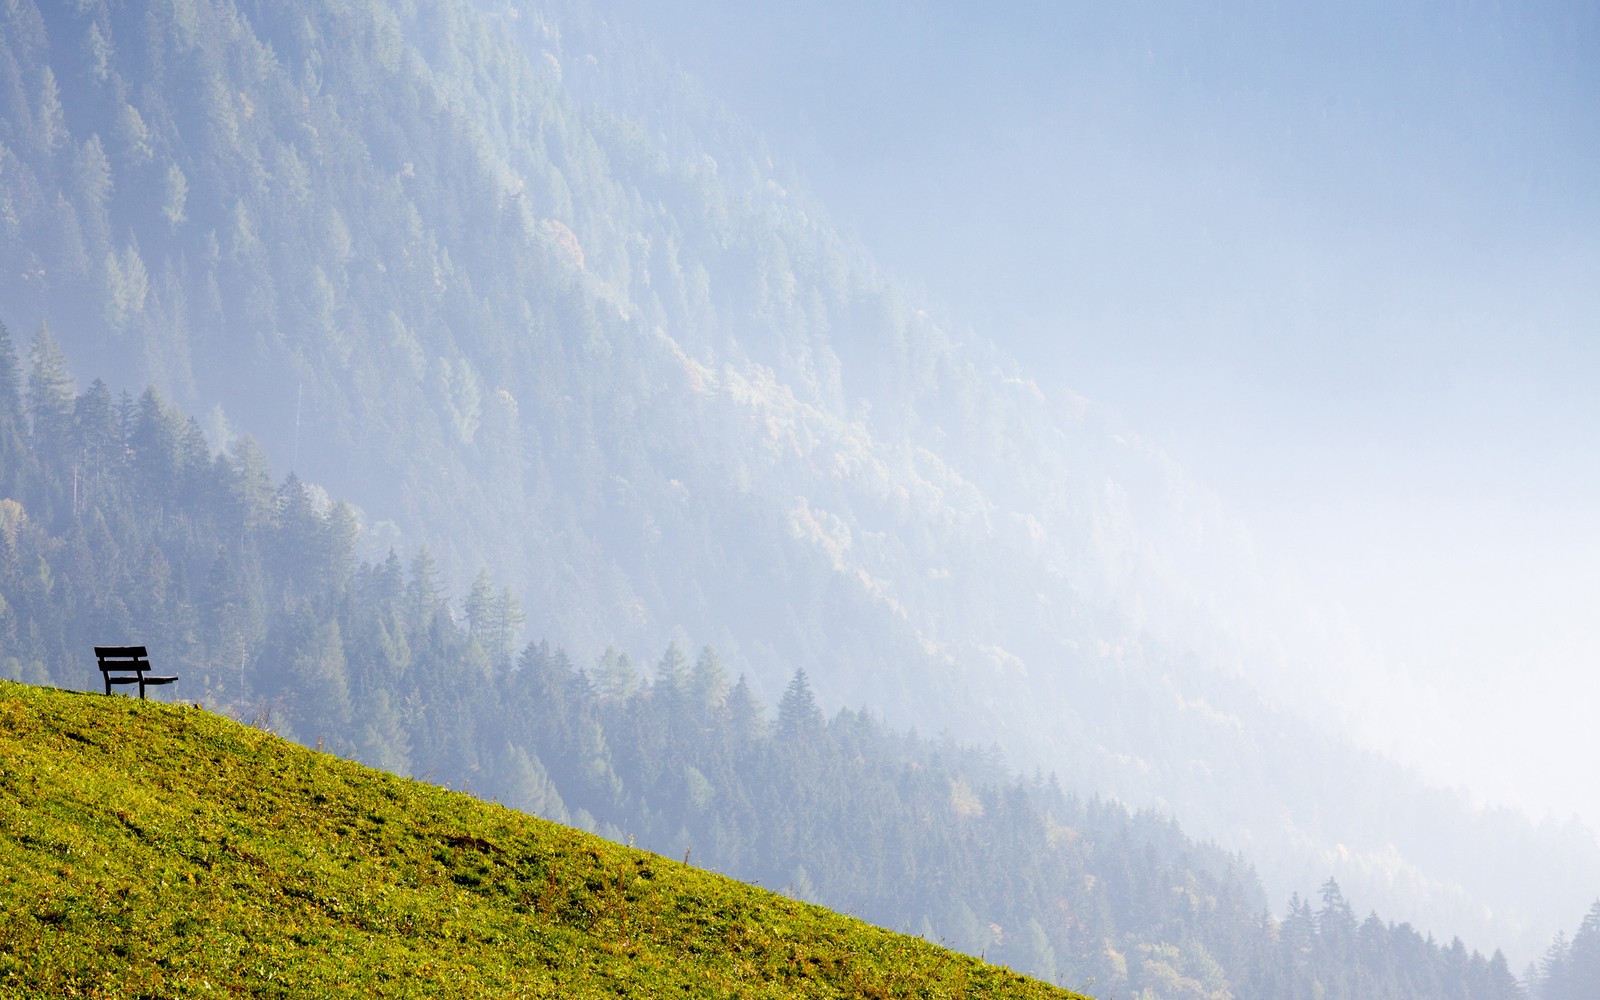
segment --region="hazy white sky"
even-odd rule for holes
[[[1222,496],[1319,602],[1342,608],[1375,651],[1341,687],[1367,741],[1481,797],[1600,824],[1600,378],[1600,7],[1589,3],[1093,4],[801,1],[776,9],[726,0],[646,4],[664,47],[751,120],[894,272],[935,289],[954,315],[1004,342],[1023,363],[1110,406]]]

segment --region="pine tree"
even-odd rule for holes
[[[1511,972],[1506,958],[1502,951],[1497,948],[1487,966],[1485,1000],[1525,1000],[1525,995],[1521,987]]]
[[[294,473],[290,471],[277,493],[277,522],[270,550],[280,583],[288,585],[289,592],[302,596],[322,596],[321,573],[324,563],[325,523],[313,504],[310,492]]]
[[[1355,969],[1357,962],[1357,923],[1352,909],[1335,879],[1330,876],[1319,889],[1323,906],[1316,914],[1318,979],[1324,984],[1330,998],[1334,998],[1354,995],[1356,982]]]
[[[182,471],[181,416],[167,406],[158,391],[150,386],[139,398],[132,420],[131,430],[127,433],[132,465],[142,498],[154,510],[164,515],[178,494]]]
[[[117,422],[114,400],[108,387],[102,379],[96,378],[75,403],[73,417],[73,449],[81,463],[85,490],[101,491],[111,485],[106,474],[116,468],[123,456],[123,446]]]
[[[337,501],[329,509],[324,523],[323,534],[325,548],[324,585],[333,593],[341,594],[346,592],[355,569],[355,551],[360,532],[360,522],[355,508],[346,501]]]
[[[626,701],[638,690],[639,678],[627,654],[609,646],[596,664],[595,683],[598,695],[603,700],[614,702]]]
[[[391,546],[383,564],[375,569],[369,579],[370,600],[378,609],[391,612],[399,610],[405,591],[405,576],[400,559],[395,550]]]
[[[810,688],[808,679],[803,669],[797,669],[779,702],[777,720],[777,731],[781,740],[790,743],[808,742],[822,730],[823,717]]]
[[[276,523],[276,497],[267,457],[250,434],[241,434],[233,443],[228,465],[230,476],[228,491],[242,536],[269,528]]]
[[[10,428],[23,437],[22,380],[20,362],[8,328],[0,319],[0,429]]]
[[[175,462],[177,466],[174,497],[186,508],[197,513],[213,511],[214,485],[212,455],[204,433],[196,419],[192,416],[175,421],[176,439]]]
[[[1555,939],[1539,963],[1537,997],[1541,1000],[1577,1000],[1581,995],[1574,992],[1570,968],[1571,947],[1564,932],[1558,931]]]
[[[767,726],[764,708],[751,690],[745,677],[742,673],[727,697],[729,728],[737,745],[745,747],[765,739]]]
[[[1280,946],[1285,962],[1293,977],[1297,980],[1308,973],[1315,944],[1315,919],[1308,901],[1302,900],[1298,893],[1293,893],[1285,917],[1280,927]]]
[[[689,677],[689,668],[686,660],[676,643],[670,643],[657,663],[653,680],[653,695],[664,703],[676,703],[687,693]]]
[[[34,451],[36,455],[50,459],[64,456],[70,447],[75,388],[63,355],[47,325],[40,324],[29,353],[28,401]]]
[[[441,580],[437,564],[427,546],[421,546],[412,561],[405,597],[408,629],[415,635],[424,634],[432,628],[436,616],[442,613],[448,616],[447,593]]]
[[[509,663],[512,650],[526,622],[526,616],[519,601],[510,586],[502,586],[495,607],[495,618],[497,629],[495,639],[497,659],[502,663]]]
[[[692,699],[702,710],[720,707],[728,695],[728,683],[727,676],[715,651],[708,646],[703,648],[697,659],[690,676],[689,686]]]
[[[1582,996],[1582,990],[1587,989],[1592,997],[1600,997],[1600,900],[1597,900],[1585,916],[1572,940],[1568,957],[1568,978],[1577,991],[1574,996]]]
[[[467,620],[469,636],[494,657],[494,635],[497,630],[494,620],[495,598],[493,583],[486,567],[480,567],[462,609]]]
[[[26,446],[27,430],[24,420],[21,365],[7,326],[0,320],[0,494],[21,495],[22,463],[32,461]]]

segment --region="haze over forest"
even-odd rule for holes
[[[424,774],[443,763],[598,829],[600,804],[677,846],[626,723],[679,685],[671,649],[707,647],[756,708],[815,700],[821,717],[860,709],[870,733],[915,731],[993,750],[950,781],[949,809],[977,823],[969,782],[1035,774],[1040,830],[1081,808],[1113,839],[1102,798],[1176,820],[1239,905],[1316,897],[1333,874],[1352,905],[1526,964],[1600,896],[1595,663],[1600,592],[1600,414],[1588,383],[1600,360],[1599,14],[1577,4],[1514,14],[1436,3],[1393,16],[1377,4],[1323,15],[1169,5],[1086,15],[1052,6],[631,4],[174,0],[141,13],[110,3],[12,3],[0,18],[0,312],[30,369],[17,375],[17,442],[0,441],[8,555],[0,664],[8,675],[84,688],[81,642],[115,623],[196,679],[183,695],[241,715],[276,706],[297,738],[334,737],[364,758]],[[504,681],[516,669],[596,679],[572,738],[601,741],[564,772],[554,743],[507,744],[515,722],[478,703],[483,755],[462,752],[398,666],[382,706],[321,715],[286,677],[374,693],[387,668],[430,649]],[[121,572],[172,572],[173,635],[156,635],[84,581],[79,551],[142,530]],[[136,457],[172,448],[183,489],[122,495],[93,475],[84,412]],[[217,606],[233,571],[250,610],[229,634],[184,616]],[[746,784],[694,769],[701,806]],[[300,572],[301,541],[342,569]]]
[[[853,4],[812,2],[771,10],[732,3],[639,4],[654,38],[799,161],[836,216],[863,234],[878,258],[1045,377],[1108,406],[1225,500],[1270,561],[1327,614],[1344,614],[1353,643],[1319,693],[1336,701],[1365,741],[1485,800],[1600,825],[1600,787],[1583,768],[1546,768],[1548,759],[1600,759],[1600,732],[1588,718],[1600,653],[1600,519],[1600,421],[1591,387],[1600,359],[1600,68],[1593,56],[1600,23],[1592,6],[1575,2],[1513,12],[1461,3],[1347,4],[1319,12],[1262,3],[1229,10],[1189,2],[1095,11],[1056,4]],[[1476,735],[1498,727],[1524,734],[1509,744]]]

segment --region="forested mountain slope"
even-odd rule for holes
[[[17,330],[48,321],[77,373],[118,372],[116,390],[153,382],[201,419],[213,449],[243,430],[259,437],[273,462],[360,504],[349,525],[357,540],[427,542],[458,587],[482,565],[523,593],[531,624],[588,662],[608,643],[654,651],[671,639],[712,643],[769,700],[802,667],[825,704],[877,705],[895,723],[993,736],[1020,761],[1052,767],[1068,785],[1169,808],[1198,830],[1252,853],[1273,887],[1314,886],[1332,869],[1362,902],[1477,939],[1543,944],[1562,913],[1586,903],[1600,872],[1592,835],[1476,813],[1449,794],[1421,794],[1401,771],[1264,704],[1236,674],[1239,658],[1260,654],[1216,622],[1198,565],[1248,562],[1247,546],[1160,455],[1107,423],[1087,401],[1037,386],[981,339],[907,301],[746,132],[653,60],[643,43],[587,6],[181,1],[146,5],[14,2],[0,14],[0,303]],[[242,662],[270,660],[273,650],[242,643]],[[1487,869],[1483,857],[1519,857],[1516,868]]]
[[[113,398],[101,381],[73,398],[48,337],[35,341],[26,422],[4,327],[0,330],[0,672],[39,683],[97,688],[89,646],[112,638],[144,638],[161,670],[179,675],[177,694],[344,755],[475,791],[521,809],[687,860],[1005,964],[1036,977],[1112,995],[1251,1000],[1293,995],[1513,1000],[1518,986],[1501,952],[1487,958],[1455,939],[1446,949],[1410,926],[1358,915],[1332,878],[1320,886],[1321,907],[1293,896],[1279,921],[1244,859],[1188,838],[1169,817],[1066,794],[1052,777],[1019,778],[998,750],[892,730],[870,712],[843,710],[825,719],[803,672],[794,673],[773,713],[706,648],[692,662],[671,645],[649,671],[613,650],[585,669],[545,642],[512,647],[520,604],[482,574],[459,606],[445,594],[430,555],[358,562],[352,508],[318,495],[291,474],[274,488],[249,437],[212,456],[197,424],[150,392]],[[38,878],[5,900],[23,940],[35,940],[51,920],[27,915]],[[60,742],[24,727],[35,747],[7,775],[60,751]],[[176,756],[156,743],[143,748],[151,765]],[[96,734],[125,717],[108,705]],[[0,697],[28,703],[37,696],[9,688]],[[37,852],[41,836],[25,831],[23,846]],[[183,917],[148,913],[154,927]],[[50,810],[37,800],[19,800],[34,814]]]

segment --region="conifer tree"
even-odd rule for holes
[[[314,506],[310,492],[294,473],[290,472],[279,489],[276,500],[277,521],[273,536],[274,540],[268,551],[273,554],[277,570],[292,592],[301,596],[321,596],[320,575],[325,538],[325,523]]]
[[[487,651],[491,648],[491,635],[494,630],[492,619],[493,615],[494,593],[493,584],[486,567],[480,567],[462,609],[467,621],[469,636]]]
[[[721,707],[728,694],[728,682],[726,673],[715,650],[706,645],[701,651],[692,670],[689,683],[692,698],[701,709]]]
[[[1487,964],[1485,1000],[1525,1000],[1525,995],[1520,985],[1510,971],[1507,960],[1501,950],[1497,949]]]
[[[24,420],[21,365],[9,332],[3,321],[0,321],[0,492],[20,493],[19,485],[20,471],[24,461],[31,461],[31,456],[26,447],[27,430]]]
[[[442,613],[448,615],[447,596],[436,561],[427,547],[421,546],[412,561],[405,597],[407,616],[407,625],[413,634],[423,634],[432,628],[436,616]]]
[[[513,642],[525,619],[519,604],[508,587],[497,592],[486,568],[480,568],[463,607],[470,636],[480,647],[495,667],[503,669],[509,666]]]
[[[67,451],[71,438],[75,388],[63,355],[47,325],[40,324],[29,353],[28,403],[35,454],[50,458],[59,457]]]
[[[1564,932],[1558,931],[1556,937],[1540,962],[1538,968],[1538,988],[1535,993],[1540,1000],[1577,1000],[1578,995],[1572,992],[1573,983],[1570,969],[1571,946]]]
[[[242,535],[258,532],[275,524],[277,519],[275,491],[266,455],[251,435],[242,433],[233,441],[228,468],[230,475],[228,491]]]
[[[21,373],[19,359],[8,328],[0,319],[0,428],[11,427],[21,436],[23,415],[21,391]]]
[[[499,661],[509,662],[511,651],[527,619],[522,607],[514,592],[509,585],[503,585],[497,599],[495,608],[497,631],[496,642]]]
[[[784,742],[794,743],[808,740],[822,729],[823,717],[810,688],[808,679],[803,669],[797,668],[779,702],[777,717],[777,733]]]
[[[609,646],[596,664],[595,685],[600,698],[607,701],[620,702],[629,699],[638,688],[639,678],[627,654]]]
[[[345,501],[337,501],[331,505],[324,520],[323,534],[325,551],[324,584],[332,593],[345,593],[355,569],[355,552],[361,529],[358,515],[354,507]]]
[[[689,678],[689,668],[685,658],[676,643],[670,643],[657,663],[653,680],[653,689],[655,696],[665,702],[674,702],[681,699],[687,691]]]
[[[1600,900],[1597,900],[1586,915],[1572,939],[1568,959],[1568,975],[1572,984],[1585,984],[1594,996],[1600,996]]]
[[[165,513],[178,492],[177,487],[181,477],[180,414],[168,408],[158,391],[150,386],[139,397],[127,437],[132,465],[141,495],[152,509]]]
[[[298,694],[295,702],[301,707],[298,729],[303,739],[323,741],[331,747],[348,747],[352,712],[348,674],[341,633],[337,619],[330,619],[318,628],[307,647],[296,657],[291,666],[291,676]]]
[[[400,559],[396,551],[391,546],[382,566],[376,568],[370,579],[372,601],[381,609],[388,611],[398,610],[405,591],[405,578]]]
[[[763,707],[752,691],[745,676],[741,674],[727,697],[727,705],[730,731],[738,745],[748,746],[766,737],[766,721]]]
[[[107,487],[106,473],[116,467],[122,457],[123,446],[117,423],[114,400],[108,387],[102,379],[96,378],[85,392],[76,399],[73,416],[73,450],[80,460],[86,487],[91,486],[98,490]]]

